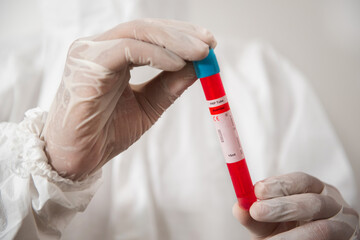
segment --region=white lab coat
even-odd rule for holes
[[[247,239],[248,233],[232,216],[231,209],[236,199],[211,119],[208,112],[199,82],[197,82],[182,95],[175,103],[141,139],[105,166],[100,180],[101,170],[83,182],[75,183],[62,178],[48,166],[46,157],[42,150],[44,144],[39,137],[47,114],[38,109],[30,111],[22,124],[4,123],[0,125],[0,237],[11,239],[57,238],[62,233],[64,239]],[[269,176],[296,171],[304,171],[336,186],[351,205],[356,201],[356,189],[351,169],[343,150],[321,106],[303,76],[271,48],[255,42],[244,49],[230,41],[218,38],[219,45],[216,50],[225,87],[238,129],[252,178],[254,182]],[[75,37],[93,34],[110,27],[119,21],[111,1],[98,1],[87,7],[80,0],[66,9],[43,1],[42,5],[44,16],[44,32],[42,45],[37,41],[37,37],[29,38],[29,49],[11,52],[1,72],[0,104],[7,111],[1,111],[1,121],[18,121],[24,109],[40,105],[46,112],[50,104],[60,80],[68,46]],[[133,11],[140,2],[127,5],[123,13]],[[149,75],[147,69],[145,73],[135,72],[135,81]],[[41,50],[35,53],[31,39]],[[125,6],[119,1],[118,10]],[[152,9],[145,5],[141,11]],[[59,17],[63,11],[67,16]],[[94,8],[99,13],[93,15]],[[11,97],[12,101],[3,101]]]

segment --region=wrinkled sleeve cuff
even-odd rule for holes
[[[66,226],[78,211],[83,211],[89,203],[95,193],[101,182],[101,169],[85,179],[80,181],[74,181],[62,177],[49,165],[47,157],[44,151],[44,142],[40,137],[48,114],[37,107],[26,112],[25,118],[20,124],[10,123],[0,123],[0,183],[1,187],[0,202],[0,206],[3,210],[3,228],[0,232],[0,236],[8,236],[19,237],[24,236],[29,237],[29,234],[33,234],[35,238],[58,238]],[[34,230],[29,232],[29,227]]]

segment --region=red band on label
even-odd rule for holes
[[[211,115],[216,115],[226,112],[230,110],[229,104],[228,103],[224,103],[226,104],[223,104],[219,106],[215,107],[211,107],[209,108]]]

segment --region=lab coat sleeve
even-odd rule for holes
[[[58,239],[67,225],[77,212],[84,210],[90,201],[100,183],[101,175],[101,170],[95,173],[84,180],[75,182],[62,177],[55,171],[51,167],[44,152],[44,142],[40,137],[46,118],[46,113],[38,108],[26,111],[25,118],[20,124],[10,123],[0,123],[0,184],[1,188],[0,195],[0,239]]]

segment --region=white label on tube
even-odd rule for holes
[[[209,101],[208,102],[212,118],[214,122],[221,146],[226,163],[233,163],[244,159],[244,154],[241,145],[240,140],[238,135],[233,117],[227,103],[226,96],[221,98]],[[220,108],[224,103],[228,107],[222,108],[228,110],[221,112],[221,109],[219,111],[222,113],[216,114],[213,113],[216,112],[216,107]],[[211,110],[215,107],[215,111]]]
[[[228,102],[227,98],[228,97],[224,96],[223,97],[216,99],[208,101],[206,102],[208,102],[208,106],[209,108],[214,107],[216,107],[224,104]]]

